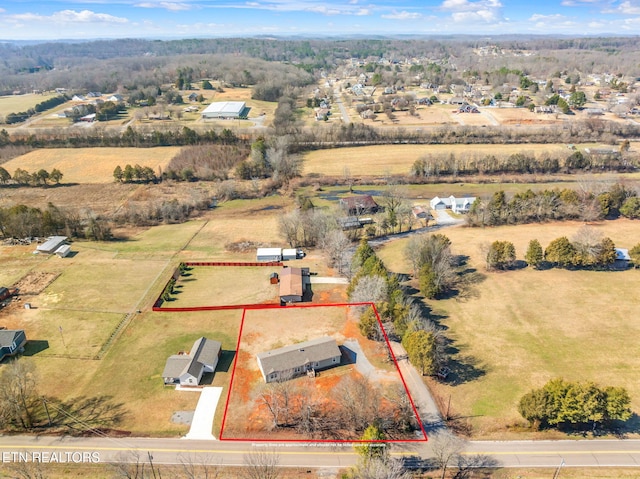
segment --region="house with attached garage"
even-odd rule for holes
[[[201,337],[195,341],[189,354],[181,354],[173,355],[168,358],[162,375],[165,385],[198,386],[205,372],[214,372],[221,354],[221,343],[217,341]]]
[[[7,356],[13,356],[23,351],[27,340],[24,330],[0,330],[0,362]]]
[[[446,198],[434,197],[430,202],[430,206],[432,210],[440,210],[449,209],[458,214],[468,212],[476,199],[475,197],[469,197],[457,198],[452,195]]]
[[[260,371],[266,383],[285,381],[301,375],[309,374],[313,375],[317,371],[340,365],[341,352],[334,338],[327,336],[257,354],[257,360]]]

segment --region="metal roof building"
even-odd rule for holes
[[[235,119],[247,116],[248,110],[245,102],[213,102],[201,113],[203,119]]]

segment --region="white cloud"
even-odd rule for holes
[[[585,5],[598,3],[601,1],[599,0],[563,0],[561,3],[562,6],[570,6],[568,7],[577,6],[583,6]]]
[[[176,2],[145,2],[139,3],[135,5],[136,7],[147,8],[162,8],[171,11],[182,11],[191,10],[194,6],[186,3]]]
[[[623,1],[616,9],[604,11],[607,13],[619,13],[627,15],[640,15],[640,5],[636,5],[629,1]]]
[[[208,5],[209,7],[220,8],[242,8],[240,9],[252,8],[280,12],[313,12],[328,16],[343,15],[365,16],[373,14],[371,9],[359,5],[359,0],[349,0],[348,3],[333,3],[314,0],[272,0],[265,2],[247,1],[243,3],[233,3],[214,5]]]
[[[445,0],[440,7],[440,10],[452,12],[452,18],[456,23],[465,22],[480,22],[491,23],[501,21],[501,14],[500,12],[502,5],[499,0],[480,0],[476,1],[462,0]]]
[[[98,13],[88,10],[77,11],[73,10],[64,10],[56,12],[49,16],[30,13],[18,14],[8,16],[7,19],[13,22],[20,22],[24,21],[31,22],[49,22],[61,24],[84,23],[100,23],[121,24],[130,22],[127,18],[113,16],[108,14]]]
[[[380,16],[385,19],[404,20],[413,20],[422,18],[423,16],[422,14],[415,12],[410,12],[404,11],[398,12],[394,10],[391,14],[384,14]]]

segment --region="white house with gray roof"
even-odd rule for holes
[[[24,330],[0,330],[0,362],[7,356],[13,356],[23,351],[27,340]]]
[[[287,380],[305,374],[309,371],[317,371],[339,365],[341,358],[341,352],[334,338],[326,336],[319,338],[287,346],[269,351],[257,354],[257,362],[263,377],[266,383]]]
[[[430,202],[431,209],[438,210],[451,209],[455,213],[467,213],[477,198],[473,197],[467,197],[457,198],[452,195],[446,198],[434,197]]]
[[[205,372],[214,372],[218,362],[221,352],[221,343],[217,341],[202,337],[196,340],[189,354],[181,354],[173,355],[168,358],[162,375],[165,385],[178,384],[182,386],[197,386]]]

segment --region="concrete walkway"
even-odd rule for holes
[[[206,387],[202,389],[194,415],[190,430],[183,439],[194,440],[216,440],[212,433],[213,424],[215,412],[222,392],[223,387]]]

